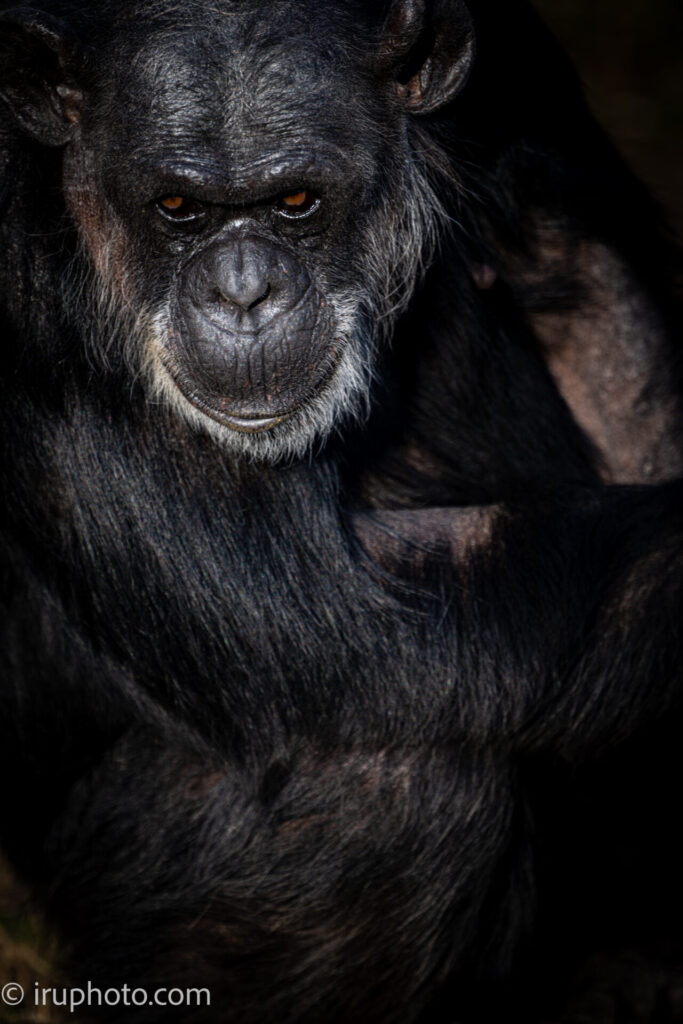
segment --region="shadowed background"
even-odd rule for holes
[[[679,239],[683,241],[683,0],[533,0],[534,4],[573,58],[583,81],[587,97],[595,113],[638,175],[661,202]]]

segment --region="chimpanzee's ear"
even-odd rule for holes
[[[383,29],[376,65],[377,73],[393,77],[394,87],[406,110],[420,114],[428,113],[450,101],[464,85],[474,60],[475,50],[475,36],[472,18],[463,0],[393,0]]]
[[[17,7],[0,14],[0,96],[9,106],[16,120],[31,137],[45,145],[56,146],[65,144],[71,136],[77,122],[81,94],[75,85],[74,73],[78,58],[77,42],[65,25],[49,15],[26,7]]]

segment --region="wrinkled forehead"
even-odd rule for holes
[[[115,42],[116,54],[109,64],[103,88],[107,94],[106,117],[110,132],[142,158],[160,152],[229,153],[237,164],[284,150],[317,146],[324,140],[328,158],[334,160],[336,150],[352,162],[366,160],[385,118],[381,96],[373,81],[370,59],[335,22],[303,22],[295,4],[272,8],[272,16],[235,6],[203,12],[203,18],[196,18],[196,8],[189,7],[187,17],[131,21]]]

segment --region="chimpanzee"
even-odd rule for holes
[[[37,8],[3,6],[0,49],[2,176],[3,661],[3,843],[69,941],[72,977],[102,987],[209,987],[212,1005],[171,1009],[154,1001],[106,1009],[107,1020],[319,1024],[533,1020],[559,1012],[574,968],[594,952],[624,949],[656,966],[632,1005],[662,1021],[680,1019],[666,971],[679,968],[681,894],[676,836],[680,710],[681,370],[672,287],[679,257],[655,225],[655,211],[592,122],[565,56],[522,0],[95,0],[41,0]],[[599,1021],[614,1021],[625,997],[616,981]]]

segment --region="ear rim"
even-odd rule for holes
[[[5,69],[0,65],[0,96],[19,128],[34,141],[50,147],[58,147],[67,144],[73,136],[78,122],[78,108],[82,94],[75,84],[74,70],[80,57],[80,48],[76,37],[64,23],[50,14],[28,6],[21,5],[0,13],[0,37],[8,29],[23,38],[25,46],[31,43],[36,53],[41,47],[52,54],[53,70],[59,71],[58,81],[50,82],[47,73],[44,79],[33,83],[33,97],[18,83],[3,81]],[[4,55],[0,49],[0,63]]]
[[[375,60],[375,72],[380,75],[392,73],[417,41],[423,25],[425,14],[426,0],[393,0],[383,25],[380,45]]]
[[[376,68],[379,74],[392,75],[395,94],[406,112],[424,116],[450,103],[465,86],[475,63],[477,54],[476,30],[473,17],[465,0],[394,0],[384,24]],[[414,75],[404,82],[396,80],[396,72],[401,62],[428,32],[434,41],[429,54]],[[452,41],[458,38],[457,51]]]

